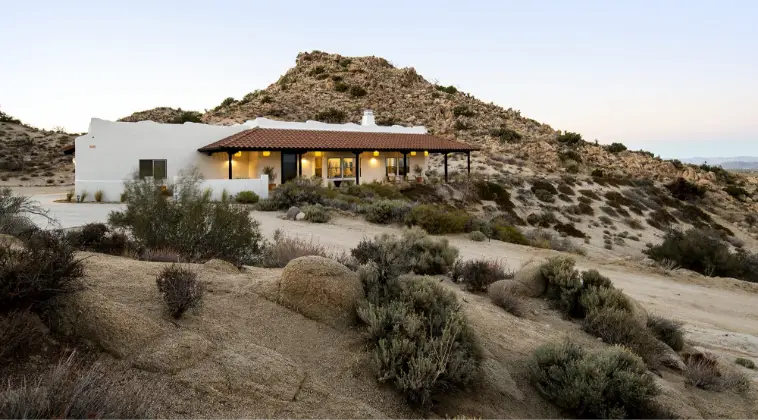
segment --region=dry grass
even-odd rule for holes
[[[493,285],[488,291],[489,296],[492,302],[506,311],[517,317],[523,317],[526,312],[526,307],[523,295],[514,287],[507,287],[510,283],[505,283],[500,287],[494,287],[500,284]]]
[[[699,388],[712,391],[721,392],[729,390],[734,390],[738,392],[746,391],[750,386],[750,380],[742,373],[720,363],[717,357],[709,353],[691,355],[685,359],[687,370],[685,374],[686,383]]]
[[[287,236],[281,230],[277,229],[274,233],[274,241],[265,245],[263,251],[262,259],[261,263],[263,267],[270,268],[284,268],[290,261],[303,256],[310,256],[314,255],[328,258],[330,256],[325,247],[312,241],[307,241],[300,238]]]

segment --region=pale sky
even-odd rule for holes
[[[0,109],[32,125],[47,128],[62,126],[70,131],[86,131],[90,117],[116,119],[144,109],[167,106],[198,110],[214,107],[228,96],[238,97],[271,84],[294,63],[297,52],[318,50],[350,56],[377,55],[400,67],[411,66],[430,81],[454,85],[480,99],[520,110],[525,116],[603,143],[621,142],[634,149],[643,148],[666,157],[758,155],[758,1],[663,1],[583,1],[579,0],[529,1],[278,1],[110,0],[84,1],[0,0]]]

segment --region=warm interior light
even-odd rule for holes
[[[429,152],[428,151],[424,151],[424,156],[428,156],[429,154]]]
[[[301,158],[301,165],[304,165],[308,163],[308,162],[306,158]]]
[[[315,154],[316,157],[320,157],[322,156],[322,152],[318,151],[316,151]]]
[[[271,152],[269,151],[263,151],[262,153],[264,157],[266,157],[270,156]]]
[[[379,156],[379,151],[374,151],[373,154],[373,156]]]
[[[412,156],[416,156],[416,151],[411,151],[410,154]]]
[[[237,152],[233,155],[236,157],[240,157],[242,156],[242,152],[240,151]]]

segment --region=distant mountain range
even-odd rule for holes
[[[726,169],[758,169],[758,157],[752,156],[738,156],[736,157],[695,157],[681,160],[684,162],[694,164],[701,164],[706,163],[710,165],[719,165]]]

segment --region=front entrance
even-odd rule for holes
[[[296,178],[298,170],[298,155],[293,153],[286,153],[282,152],[281,165],[281,174],[282,178],[281,183],[283,184],[288,181]]]

